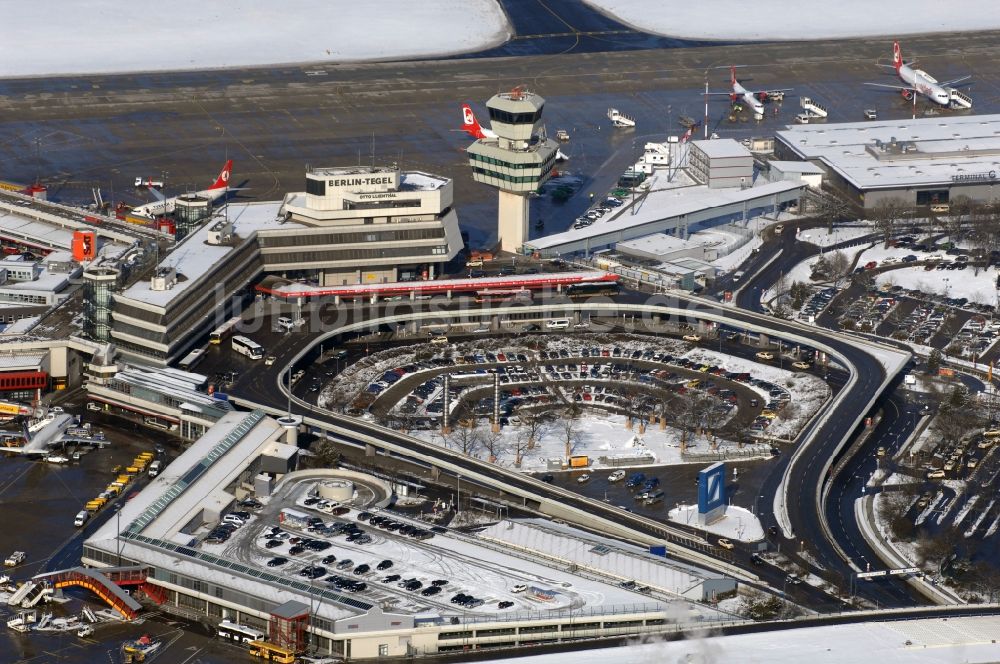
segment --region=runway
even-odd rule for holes
[[[587,204],[595,172],[612,159],[616,167],[637,157],[644,142],[680,132],[680,115],[701,119],[704,113],[703,89],[725,90],[730,63],[747,65],[739,74],[753,88],[793,87],[796,95],[814,97],[831,109],[831,121],[860,121],[862,108],[877,107],[881,117],[909,117],[913,108],[892,92],[863,87],[863,81],[891,80],[874,62],[890,52],[886,40],[785,43],[368,64],[286,66],[269,68],[0,81],[0,179],[29,182],[38,177],[51,186],[52,196],[70,202],[87,202],[92,187],[100,186],[107,200],[145,201],[131,185],[136,176],[166,177],[169,193],[204,188],[227,156],[235,158],[234,182],[250,188],[240,195],[261,200],[281,198],[286,191],[303,189],[305,167],[376,162],[443,174],[455,179],[456,208],[474,246],[491,241],[496,209],[495,192],[472,182],[464,154],[469,138],[458,130],[461,103],[468,100],[483,114],[483,102],[493,94],[523,84],[547,98],[544,120],[551,133],[565,127],[572,137],[563,149],[571,158],[564,168],[583,179],[578,195],[560,207],[536,198],[533,213],[546,219],[545,233],[564,230]],[[935,36],[907,39],[907,51],[919,57],[921,66],[941,79],[971,73],[977,114],[1000,110],[1000,41],[995,33],[979,33],[954,41]],[[727,122],[728,106],[723,96],[710,103],[709,129],[725,137],[765,136],[791,122],[799,107],[794,95],[762,122]],[[605,115],[611,106],[638,118],[636,130],[613,130]]]

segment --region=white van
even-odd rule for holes
[[[159,473],[162,467],[162,462],[159,460],[155,460],[149,465],[148,473],[150,477],[156,477]]]
[[[81,527],[88,521],[90,516],[89,512],[85,510],[81,510],[76,516],[74,522],[74,527]]]
[[[430,341],[430,343],[438,345],[444,345],[449,343],[448,337],[444,336],[434,336]]]
[[[281,329],[287,331],[291,331],[294,327],[294,323],[291,318],[283,316],[277,318],[277,326]]]
[[[546,321],[546,329],[553,330],[562,329],[566,329],[569,327],[570,323],[569,319],[554,319]]]

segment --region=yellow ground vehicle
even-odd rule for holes
[[[296,658],[294,652],[288,649],[263,641],[253,641],[249,643],[249,653],[250,655],[281,664],[293,664]]]

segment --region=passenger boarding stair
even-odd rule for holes
[[[39,585],[32,581],[27,581],[20,586],[14,594],[10,596],[7,603],[11,606],[18,606],[23,599]]]
[[[127,620],[135,619],[142,606],[119,586],[141,586],[147,583],[148,568],[136,566],[108,568],[99,570],[80,567],[42,574],[34,577],[34,581],[45,581],[52,584],[55,589],[70,586],[79,586],[89,590],[97,595]]]
[[[610,108],[608,111],[608,117],[612,122],[612,124],[616,127],[622,128],[635,127],[636,123],[635,119],[620,112],[618,109]]]
[[[50,595],[52,595],[53,591],[52,587],[45,583],[35,583],[30,591],[25,596],[21,602],[21,606],[25,608],[31,608],[38,604],[42,599]]]
[[[955,88],[949,88],[950,100],[950,106],[953,108],[963,108],[968,109],[972,107],[973,103],[971,98]]]
[[[800,105],[803,111],[812,116],[823,118],[828,117],[828,109],[809,97],[800,97]]]

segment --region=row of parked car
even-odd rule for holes
[[[616,197],[610,196],[603,200],[601,205],[591,208],[575,220],[573,227],[575,229],[583,228],[589,226],[613,210],[623,205],[623,201]]]

